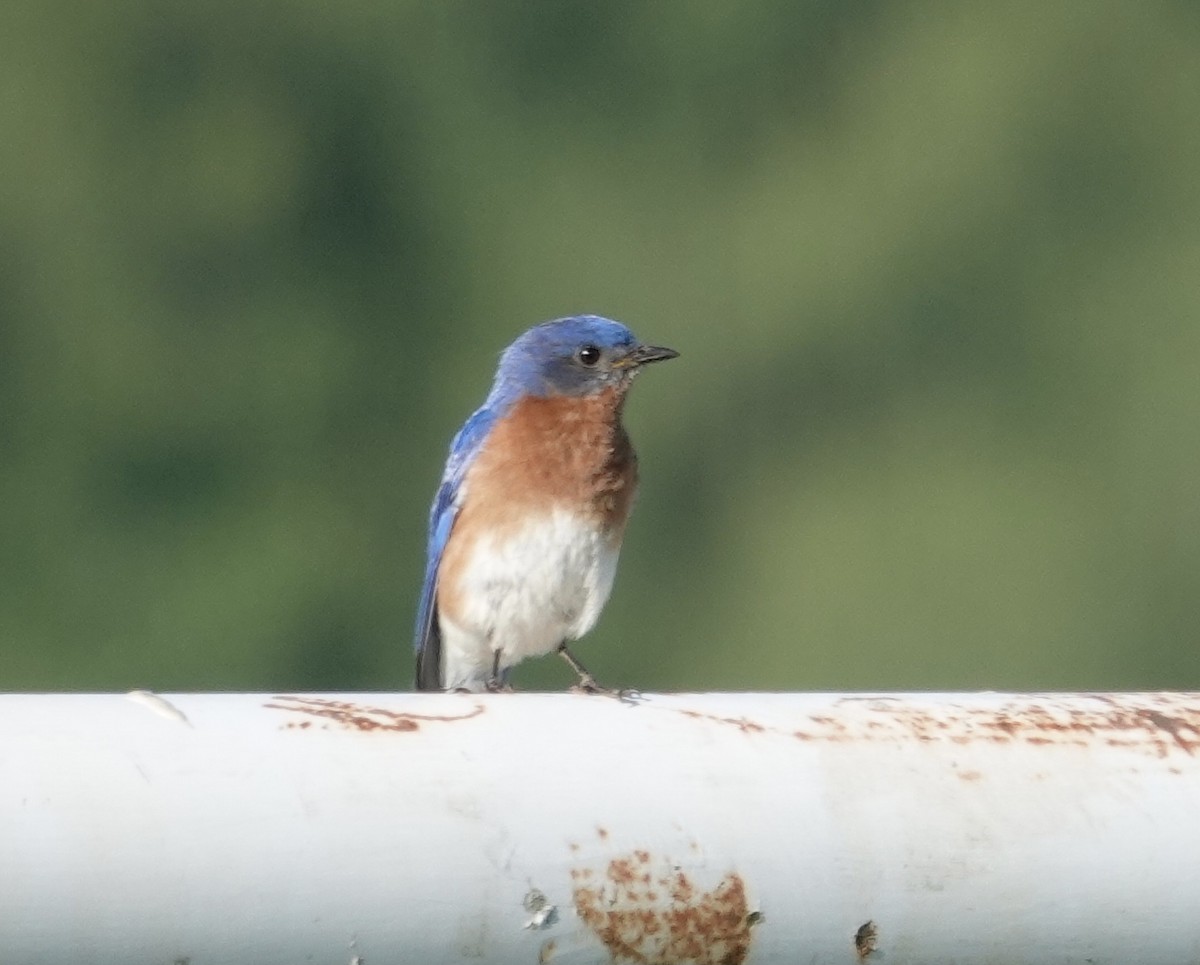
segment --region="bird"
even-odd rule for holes
[[[641,343],[625,325],[599,315],[577,315],[544,322],[525,331],[502,352],[489,395],[453,437],[445,469],[430,511],[426,566],[415,623],[416,689],[420,691],[507,691],[510,668],[526,658],[558,652],[578,676],[577,690],[608,694],[567,647],[594,627],[611,592],[621,544],[638,482],[637,458],[621,418],[627,392],[645,365],[678,357],[674,349]]]

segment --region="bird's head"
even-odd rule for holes
[[[545,397],[557,395],[584,396],[615,387],[623,391],[645,364],[677,357],[678,353],[672,349],[640,343],[629,329],[614,321],[593,314],[558,319],[535,326],[518,337],[503,353],[492,394],[496,400],[512,400],[522,395]]]

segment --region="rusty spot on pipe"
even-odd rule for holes
[[[693,719],[704,720],[734,726],[743,733],[752,734],[765,732],[768,728],[743,716],[739,718],[726,717],[689,710],[682,710],[678,712]]]
[[[470,719],[482,714],[486,708],[478,703],[468,712],[458,715],[426,715],[397,711],[351,702],[318,697],[277,695],[262,706],[324,719],[347,729],[362,731],[412,732],[418,730],[421,722],[452,722]],[[289,721],[282,726],[286,729],[307,729],[311,724],[310,720]]]
[[[1103,742],[1108,746],[1164,758],[1175,752],[1197,757],[1200,752],[1200,693],[1152,693],[1112,695],[1042,695],[1014,696],[995,706],[976,706],[969,703],[934,706],[905,698],[879,697],[847,697],[839,701],[839,714],[813,714],[798,719],[799,726],[771,726],[744,718],[727,717],[690,710],[677,711],[684,716],[707,723],[734,727],[748,736],[785,737],[807,742],[873,742],[901,740],[931,743],[1014,745],[1023,744],[1034,747],[1087,747]]]
[[[607,948],[614,962],[632,962],[638,965],[742,965],[749,951],[752,927],[763,919],[748,909],[744,879],[733,871],[723,876],[711,890],[701,890],[687,872],[667,858],[658,859],[642,850],[611,858],[603,869],[579,868],[572,870],[574,906],[580,918]],[[650,873],[641,872],[649,864]]]
[[[1139,717],[1153,726],[1169,734],[1178,746],[1190,755],[1200,746],[1200,723],[1195,719],[1187,720],[1165,714],[1152,709],[1143,709],[1137,712]]]

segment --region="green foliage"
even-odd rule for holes
[[[641,381],[629,408],[645,481],[612,603],[580,655],[604,680],[650,688],[1200,688],[1200,111],[1200,17],[1188,3],[938,5],[930,2],[435,4],[374,0],[167,4],[136,0],[13,0],[0,18],[0,686],[11,689],[396,689],[411,680],[410,627],[423,562],[425,517],[451,433],[485,394],[497,352],[528,323],[581,310],[611,314],[684,355]],[[562,687],[567,671],[549,660],[520,673],[525,686]]]

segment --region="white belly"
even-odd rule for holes
[[[494,653],[499,652],[502,671],[528,657],[547,654],[565,641],[579,638],[594,626],[611,591],[619,550],[617,542],[589,521],[560,509],[540,519],[535,519],[501,540],[485,536],[478,539],[457,579],[456,598],[460,601],[455,621],[439,615],[443,639],[443,675],[446,688],[480,689],[492,674]]]

